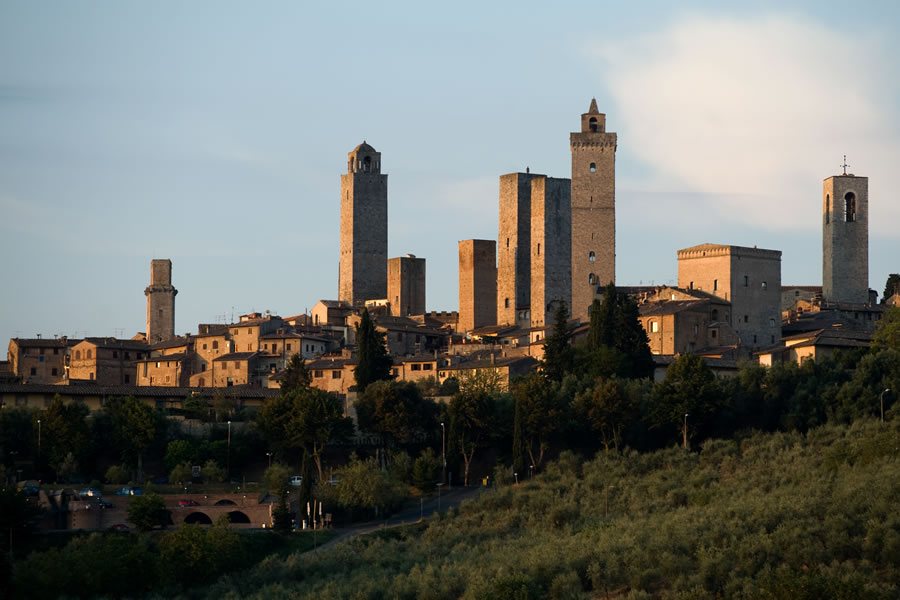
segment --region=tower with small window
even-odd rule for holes
[[[588,112],[581,116],[581,131],[570,133],[572,175],[571,180],[571,312],[573,317],[587,321],[589,308],[600,288],[615,280],[615,155],[617,147],[617,133],[606,132],[606,115],[599,112],[596,101],[592,99]]]
[[[846,174],[846,167],[843,174],[826,178],[823,183],[823,282],[822,293],[824,301],[864,304],[869,302],[868,279],[868,178]]]
[[[175,335],[174,316],[177,291],[171,284],[172,270],[172,263],[170,259],[152,259],[151,264],[151,279],[150,284],[145,290],[145,295],[147,299],[147,313],[146,332],[147,342],[151,344],[172,339]]]
[[[387,299],[387,258],[388,236],[387,203],[387,175],[381,173],[381,154],[365,141],[348,153],[347,173],[341,176],[340,261],[339,266],[338,299],[354,305],[361,305],[367,300]]]

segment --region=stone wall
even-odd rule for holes
[[[532,179],[531,202],[531,291],[531,328],[552,325],[554,313],[560,301],[564,301],[571,311],[571,200],[570,196],[571,184],[568,179],[538,177]]]

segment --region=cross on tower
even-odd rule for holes
[[[849,166],[846,161],[846,155],[843,155],[843,164],[841,165],[843,169],[843,175],[847,175],[847,167]]]

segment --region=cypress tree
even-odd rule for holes
[[[545,375],[548,379],[555,381],[561,381],[565,374],[572,370],[573,352],[570,344],[571,330],[568,321],[569,314],[567,304],[560,299],[554,315],[553,333],[545,337],[543,367]]]
[[[360,322],[356,328],[356,332],[358,352],[358,363],[354,373],[358,391],[363,392],[368,385],[376,381],[390,379],[392,361],[385,347],[384,335],[377,331],[367,309],[363,309]]]

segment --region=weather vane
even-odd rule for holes
[[[846,161],[846,155],[843,155],[843,164],[841,165],[843,169],[843,175],[847,175],[847,167],[849,166]]]

